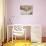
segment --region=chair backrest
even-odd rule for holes
[[[24,32],[23,26],[19,25],[16,25],[14,26],[12,32],[13,30],[12,34],[13,32],[13,35],[17,36],[21,36],[25,33]]]

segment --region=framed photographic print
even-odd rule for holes
[[[33,9],[32,5],[20,5],[20,14],[23,15],[32,15],[33,13]]]

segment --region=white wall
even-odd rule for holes
[[[16,24],[39,24],[45,27],[46,25],[46,20],[45,22],[46,18],[46,0],[7,0],[7,14],[8,18],[7,16],[8,20],[8,24],[11,24],[12,21],[12,25],[13,23]],[[20,9],[19,9],[21,4],[22,6],[24,4],[28,4],[33,6],[33,15],[32,16],[24,15],[26,16],[22,15],[24,16],[20,15]],[[10,21],[8,17],[10,17],[11,21],[11,23]],[[45,34],[43,32],[43,36],[45,35],[46,36],[46,34]],[[45,31],[44,30],[43,28],[43,31],[46,32],[46,31]]]

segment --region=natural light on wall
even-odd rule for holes
[[[3,0],[0,0],[0,34],[1,34],[1,30],[3,22]],[[1,35],[0,36],[0,42],[1,40]]]

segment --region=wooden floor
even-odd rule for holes
[[[31,42],[29,41],[20,40],[16,40],[16,41],[11,42],[13,41],[11,41],[7,43],[6,43],[2,46],[31,46]]]
[[[11,41],[7,43],[6,43],[2,46],[46,46],[46,43],[31,43],[30,41],[18,40],[14,41],[16,40],[12,41],[14,42]]]

